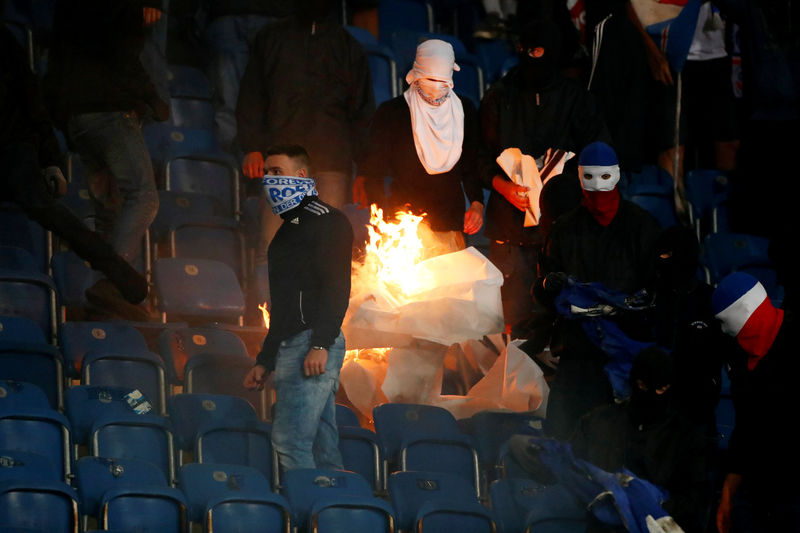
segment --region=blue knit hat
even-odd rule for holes
[[[579,165],[584,166],[611,166],[618,165],[618,160],[614,149],[609,145],[603,142],[598,142],[589,143],[582,151],[579,156]]]

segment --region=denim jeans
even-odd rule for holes
[[[141,123],[135,112],[117,111],[79,114],[71,116],[68,126],[68,135],[88,171],[89,191],[95,205],[97,231],[107,235],[115,251],[128,261],[134,259],[141,249],[143,237],[158,211],[158,196],[151,159],[141,133]]]
[[[280,343],[275,372],[276,401],[272,429],[272,444],[278,454],[281,471],[297,468],[343,469],[342,460],[338,447],[338,431],[335,418],[335,396],[339,382],[339,375],[345,352],[345,339],[341,332],[329,350],[325,373],[317,376],[305,377],[303,373],[303,364],[310,347],[311,330],[306,330]]]
[[[248,61],[250,48],[258,31],[274,18],[259,15],[228,15],[215,18],[209,23],[204,35],[205,42],[210,51],[210,61],[207,73],[213,90],[219,98],[215,116],[217,135],[223,147],[228,149],[236,137],[237,127],[235,113],[240,81]]]

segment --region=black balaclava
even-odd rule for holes
[[[542,239],[546,237],[557,218],[563,214],[579,206],[583,197],[579,181],[574,174],[561,174],[547,180],[542,188],[539,199],[541,215],[539,222],[539,229]]]
[[[655,254],[657,283],[660,290],[685,293],[693,289],[698,283],[697,271],[699,263],[700,246],[693,230],[680,226],[673,226],[662,231],[656,243]]]
[[[644,425],[656,423],[664,419],[670,411],[671,389],[660,394],[656,391],[673,383],[674,371],[672,357],[658,347],[648,347],[639,352],[634,360],[630,374],[631,393],[630,400],[630,413],[632,421],[637,425]],[[647,390],[643,390],[639,385],[640,380]]]
[[[523,81],[527,87],[534,88],[542,87],[551,81],[557,71],[560,54],[561,38],[558,26],[550,20],[544,19],[538,19],[527,23],[520,31],[519,43],[522,50],[518,52],[520,70]],[[538,47],[544,48],[544,54],[538,58],[531,57],[527,51]]]

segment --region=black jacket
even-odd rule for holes
[[[416,151],[411,124],[410,111],[404,96],[401,95],[380,105],[373,120],[366,153],[358,168],[358,173],[366,178],[365,184],[370,201],[381,203],[393,213],[395,208],[402,208],[409,203],[414,212],[429,214],[426,218],[434,231],[461,231],[463,227],[465,207],[464,197],[465,193],[469,202],[477,201],[483,203],[481,184],[478,180],[476,167],[479,136],[477,111],[469,99],[460,98],[464,109],[464,135],[461,158],[450,171],[434,175],[428,174],[420,162]],[[392,177],[390,198],[382,203],[384,175]]]
[[[281,342],[305,330],[312,329],[311,345],[329,347],[337,337],[349,303],[353,232],[350,222],[343,213],[315,197],[305,197],[299,206],[281,215],[284,220],[268,248],[269,281],[271,297],[271,325],[256,362],[271,371],[275,366],[275,360]]]
[[[265,26],[257,35],[241,82],[236,111],[239,143],[245,153],[262,152],[274,144],[298,144],[306,148],[317,171],[341,171],[350,174],[364,142],[375,107],[368,62],[361,46],[341,25],[329,19],[318,22],[301,22],[297,17]]]
[[[54,40],[51,62],[45,77],[45,93],[56,125],[63,130],[69,115],[81,113],[136,110],[141,115],[149,108],[155,109],[159,96],[140,60],[140,55],[147,29],[143,25],[143,7],[161,7],[161,0],[58,0],[54,22]]]
[[[481,175],[484,180],[484,187],[492,191],[487,205],[485,236],[494,240],[530,244],[539,242],[537,227],[523,228],[524,215],[492,188],[492,179],[494,175],[506,176],[495,160],[508,147],[518,147],[523,153],[537,158],[544,154],[548,148],[568,150],[576,154],[572,162],[573,167],[581,149],[592,141],[610,141],[605,125],[595,107],[591,94],[578,82],[557,74],[544,86],[534,89],[524,87],[521,74],[517,66],[488,90],[482,99],[480,113],[484,148],[481,159]]]

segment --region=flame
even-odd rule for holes
[[[384,347],[380,348],[353,349],[346,350],[345,354],[344,363],[351,362],[349,361],[357,362],[361,359],[372,360],[378,362],[386,362],[388,355],[392,348],[388,347]]]
[[[423,219],[424,215],[418,216],[410,212],[396,212],[397,223],[383,221],[383,210],[372,204],[370,208],[370,223],[367,227],[369,238],[366,248],[365,267],[376,274],[378,280],[391,287],[395,287],[404,293],[412,293],[419,284],[415,276],[413,267],[423,258],[424,252],[423,243],[417,233],[418,228]]]
[[[257,307],[262,311],[262,315],[265,328],[269,330],[270,324],[270,314],[267,308],[267,303],[265,302]]]

